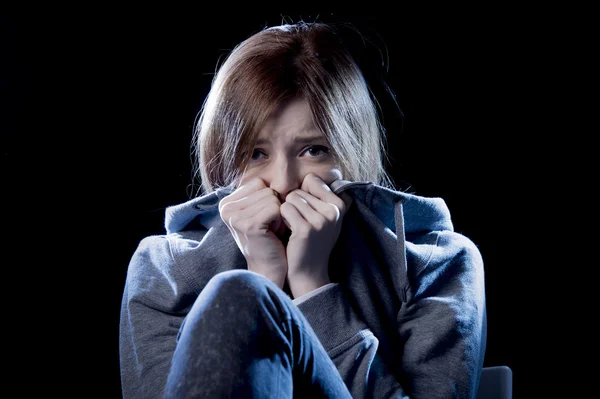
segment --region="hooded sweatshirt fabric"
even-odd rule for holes
[[[336,195],[346,192],[353,197],[353,203],[345,215],[341,231],[330,257],[329,272],[331,283],[293,300],[306,318],[337,368],[354,398],[475,398],[486,348],[486,317],[483,260],[477,247],[470,239],[454,231],[448,208],[442,199],[422,197],[386,188],[371,182],[352,182],[338,179],[329,186]],[[222,271],[247,268],[245,259],[219,214],[218,202],[234,191],[225,187],[167,209],[165,220],[166,234],[146,237],[140,243],[129,264],[121,307],[120,336],[121,385],[124,399],[162,397],[180,329],[195,300],[211,278]]]

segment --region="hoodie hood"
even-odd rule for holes
[[[360,202],[362,206],[366,206],[386,227],[396,234],[402,231],[407,234],[432,231],[453,230],[450,213],[443,199],[422,197],[386,188],[370,182],[353,182],[345,180],[336,180],[329,185],[336,196],[345,191],[352,196],[354,201]],[[167,234],[183,232],[193,222],[197,221],[208,230],[217,223],[223,223],[218,208],[219,201],[234,191],[230,188],[219,188],[212,192],[166,209],[165,226]]]

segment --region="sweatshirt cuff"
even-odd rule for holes
[[[344,294],[342,289],[338,283],[331,283],[296,299],[303,299],[303,300],[298,306],[314,331],[328,354],[332,355],[331,351],[348,342],[358,336],[362,337],[363,330],[368,329],[367,325],[362,321],[354,311]],[[309,297],[304,299],[304,296],[315,293]]]
[[[293,303],[297,305],[316,295],[321,292],[324,291],[330,287],[334,286],[337,283],[329,283],[320,287],[301,296],[293,299]]]

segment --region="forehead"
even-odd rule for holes
[[[323,136],[320,131],[314,123],[308,102],[301,98],[295,98],[280,104],[267,120],[261,130],[260,130],[257,143],[278,138],[285,138],[292,139],[300,137],[314,136]]]

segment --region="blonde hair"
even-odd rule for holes
[[[315,124],[325,136],[335,160],[341,168],[344,179],[352,181],[370,181],[392,189],[394,185],[385,169],[381,158],[387,155],[384,149],[385,133],[363,74],[342,42],[335,28],[329,24],[300,22],[267,28],[251,36],[232,50],[212,81],[211,89],[203,104],[194,132],[195,175],[200,178],[202,191],[209,193],[220,187],[237,187],[250,158],[245,154],[251,154],[260,129],[277,106],[283,101],[293,97],[301,97],[307,100]]]

